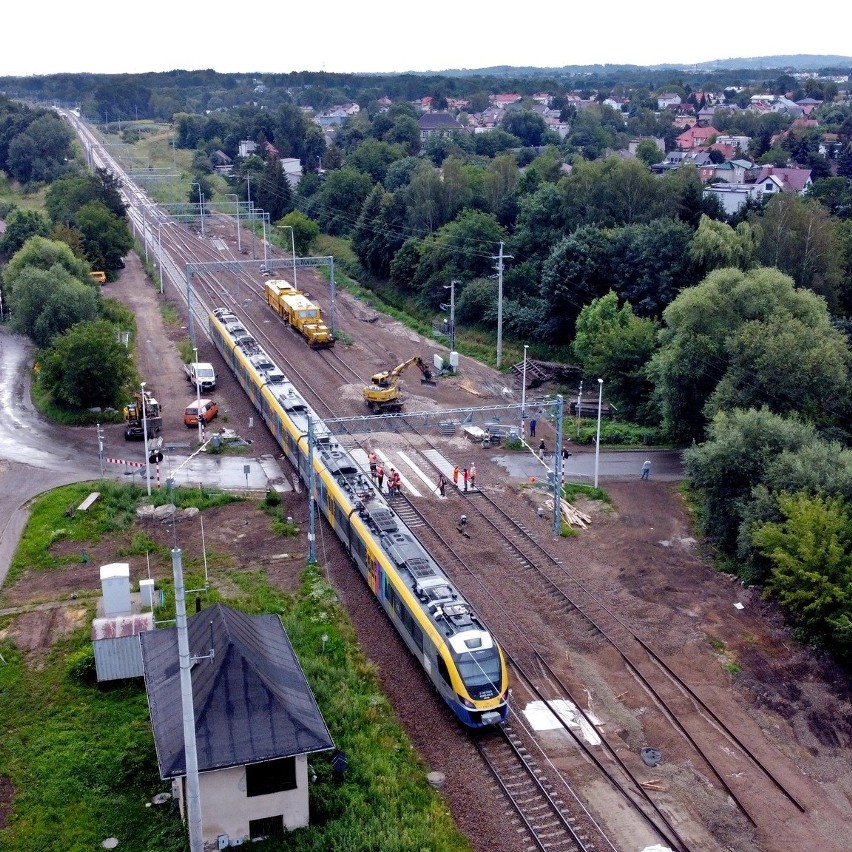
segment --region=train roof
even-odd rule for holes
[[[493,640],[473,609],[393,509],[392,501],[378,491],[370,476],[361,468],[352,455],[334,436],[329,427],[308,404],[298,390],[253,338],[249,345],[235,338],[235,345],[266,390],[285,411],[301,434],[306,435],[310,417],[315,438],[314,455],[334,480],[350,508],[350,515],[357,516],[369,529],[425,616],[446,639],[454,653],[458,655],[494,648]],[[215,310],[214,315],[233,337],[230,312]],[[273,375],[282,379],[272,382]]]

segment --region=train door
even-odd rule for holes
[[[367,579],[369,587],[380,601],[384,597],[382,592],[381,585],[382,574],[380,565],[374,555],[368,552],[367,559]]]

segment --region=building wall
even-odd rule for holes
[[[200,793],[202,814],[203,836],[205,843],[215,842],[220,835],[228,835],[229,839],[249,837],[249,821],[281,815],[287,830],[305,827],[309,825],[309,814],[307,756],[296,756],[296,789],[270,795],[246,797],[246,767],[234,767],[200,774]]]

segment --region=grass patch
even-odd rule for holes
[[[182,320],[176,307],[172,302],[165,301],[160,304],[160,310],[164,324],[168,327],[177,327],[181,325]],[[190,355],[191,353],[191,346],[190,348]]]
[[[129,529],[135,518],[136,507],[146,498],[143,490],[130,485],[103,480],[98,482],[80,483],[56,489],[36,499],[17,551],[11,562],[7,585],[13,584],[25,570],[50,570],[79,560],[79,554],[57,557],[50,552],[51,543],[60,539],[70,540],[82,546],[88,542],[97,543],[106,535],[117,535]],[[179,508],[194,506],[202,510],[209,507],[227,504],[241,498],[222,492],[188,488],[178,488],[169,493],[162,489],[153,493],[150,501],[154,506],[172,502]],[[98,491],[101,496],[87,512],[79,512],[75,510],[92,491]],[[134,553],[145,553],[144,543],[138,535],[131,546]]]
[[[611,504],[612,502],[611,498],[606,491],[598,487],[575,483],[566,483],[562,488],[562,492],[563,498],[569,502],[574,502],[578,496],[583,496],[589,499]]]
[[[0,666],[0,714],[8,721],[0,746],[0,762],[15,791],[7,826],[0,833],[0,848],[14,852],[47,849],[87,850],[97,848],[104,837],[116,836],[124,849],[173,851],[187,849],[187,837],[175,807],[158,809],[144,807],[152,795],[169,787],[159,777],[145,693],[141,680],[102,685],[95,684],[88,621],[96,614],[91,606],[83,627],[54,645],[37,671],[8,640],[0,646],[6,665]],[[311,826],[270,842],[264,848],[303,851],[324,849],[373,850],[470,850],[469,844],[453,823],[440,796],[425,782],[426,772],[378,686],[373,666],[364,658],[343,608],[317,566],[303,570],[299,592],[288,596],[271,587],[263,571],[225,571],[230,592],[226,600],[215,588],[206,593],[206,605],[218,600],[250,613],[275,613],[280,616],[338,748],[344,750],[350,767],[341,781],[334,780],[328,753],[312,757]],[[45,534],[53,523],[82,542],[125,529],[139,493],[129,486],[104,483],[97,511],[66,516],[65,510],[92,489],[85,485],[65,487],[38,499],[15,561],[34,559],[47,568]],[[175,490],[180,502],[213,504],[219,497],[188,489]],[[157,619],[168,619],[174,612],[173,588],[169,582],[159,582],[168,604],[157,611]],[[185,559],[187,587],[199,588],[203,582],[200,567]],[[137,535],[129,546],[134,552],[151,546],[145,535]],[[0,629],[12,626],[12,616],[0,620]],[[224,555],[216,563],[226,566]]]
[[[650,446],[668,446],[660,429],[653,427],[619,421],[601,421],[601,446],[616,446],[624,448],[638,448]],[[575,443],[588,446],[594,445],[597,432],[597,422],[589,419],[582,419],[578,430],[576,418],[566,418],[563,426],[566,435],[570,435]]]

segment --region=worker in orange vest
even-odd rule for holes
[[[456,487],[458,487],[459,467],[456,463],[453,470],[453,482]]]
[[[369,456],[369,466],[371,476],[375,481],[377,469],[377,459],[375,451],[370,451]]]
[[[377,466],[376,474],[379,492],[381,493],[385,474],[384,468],[380,465]]]

